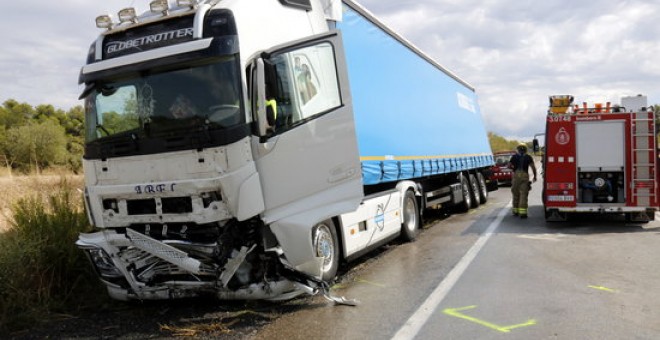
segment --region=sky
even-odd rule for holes
[[[622,96],[646,95],[650,104],[660,104],[660,28],[656,18],[660,17],[660,4],[655,0],[600,0],[586,1],[564,0],[357,0],[371,13],[445,67],[475,87],[487,130],[512,139],[527,140],[544,129],[549,95],[568,94],[575,96],[576,103],[619,102]],[[139,11],[148,9],[149,0],[22,0],[7,2],[0,13],[0,86],[0,103],[10,98],[33,105],[50,104],[65,110],[83,103],[77,99],[83,88],[77,83],[80,67],[84,64],[89,46],[101,31],[95,27],[94,19],[98,14],[115,13],[120,9],[134,5]]]

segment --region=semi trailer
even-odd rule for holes
[[[427,207],[451,207],[465,211],[486,201],[488,195],[486,177],[493,160],[474,87],[439,64],[354,1],[286,0],[247,1],[243,0],[155,0],[144,14],[138,15],[133,7],[120,10],[118,21],[107,15],[96,17],[96,25],[104,30],[92,44],[78,81],[84,86],[86,137],[84,160],[86,210],[96,231],[80,235],[77,245],[87,253],[112,298],[120,299],[167,299],[211,294],[221,299],[287,299],[303,293],[328,293],[328,283],[334,279],[341,261],[350,261],[394,239],[415,240],[420,230],[422,214]]]

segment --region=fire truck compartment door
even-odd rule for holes
[[[624,121],[600,121],[596,122],[576,122],[576,151],[577,166],[580,171],[620,171],[624,169],[625,165],[625,126]]]

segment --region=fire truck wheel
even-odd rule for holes
[[[313,248],[316,256],[324,258],[322,269],[322,281],[330,281],[335,278],[339,264],[339,246],[336,228],[332,220],[326,220],[316,225],[313,230]]]
[[[419,232],[420,218],[419,210],[415,196],[412,190],[407,190],[404,196],[403,203],[403,213],[402,215],[403,219],[401,229],[401,238],[405,241],[413,241],[417,236]]]
[[[476,178],[474,174],[469,174],[470,190],[471,199],[472,203],[471,207],[474,208],[478,207],[482,202],[480,201],[479,188]]]
[[[647,216],[648,214],[649,221],[654,221],[655,219],[655,210],[651,209],[648,209],[647,212]]]
[[[550,210],[545,210],[545,216],[546,222],[565,222],[569,220],[570,216],[570,214],[566,212],[560,212],[556,209],[548,209]]]
[[[487,202],[488,198],[488,190],[485,179],[482,173],[478,171],[477,176],[477,180],[479,188],[479,195],[481,204],[483,204]]]

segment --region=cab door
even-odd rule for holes
[[[294,218],[298,223],[303,220],[312,225],[324,219],[357,209],[363,195],[360,164],[346,67],[340,33],[335,31],[275,48],[262,54],[249,66],[250,80],[249,85],[254,123],[253,150],[264,196],[265,210],[261,217],[268,223]]]

